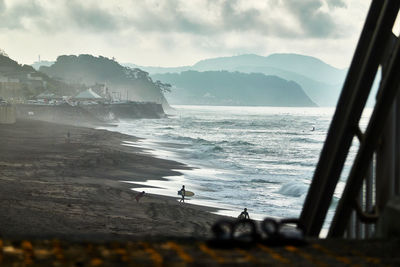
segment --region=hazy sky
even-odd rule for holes
[[[349,65],[357,41],[370,4],[370,0],[84,0],[0,0],[0,47],[12,58],[20,63],[30,64],[38,59],[39,54],[42,60],[55,60],[59,54],[80,54],[84,53],[114,57],[120,62],[127,62],[149,66],[168,66],[191,65],[200,60],[205,58],[253,53],[261,55],[268,55],[272,53],[298,53],[317,57],[328,63],[341,68]]]

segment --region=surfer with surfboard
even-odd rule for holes
[[[180,191],[180,193],[181,197],[180,202],[184,202],[185,194],[186,193],[185,186],[183,185]]]
[[[242,212],[241,213],[238,217],[240,219],[250,219],[250,217],[247,211],[247,208],[244,208],[244,211]]]
[[[194,193],[190,191],[186,191],[185,188],[184,184],[181,189],[181,190],[178,191],[178,195],[182,195],[181,196],[180,202],[185,202],[185,196],[192,197],[190,196],[194,196]]]

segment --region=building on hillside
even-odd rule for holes
[[[3,73],[0,77],[0,95],[4,98],[9,100],[13,99],[14,101],[20,99],[24,99],[32,92],[39,92],[47,89],[47,82],[39,75],[35,73]]]
[[[47,89],[47,82],[44,80],[43,80],[42,76],[41,76],[34,72],[33,72],[26,74],[26,79],[25,81],[30,89],[36,90],[39,89],[39,90],[43,88],[43,89]]]
[[[0,76],[0,94],[3,98],[8,99],[14,99],[19,97],[23,86],[19,79],[6,77],[4,76]]]
[[[43,78],[41,76],[35,75],[35,74],[33,71],[32,73],[28,73],[27,75],[27,79],[30,80],[43,81]]]

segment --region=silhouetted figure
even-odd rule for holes
[[[240,219],[250,219],[249,215],[247,211],[247,208],[244,208],[244,211],[242,212],[241,213],[238,217]]]
[[[142,198],[144,196],[145,192],[146,191],[142,191],[142,192],[136,195],[135,198],[138,203],[141,197]]]
[[[186,193],[185,186],[183,185],[180,191],[181,193],[181,197],[180,202],[184,202],[185,194]]]
[[[67,143],[70,143],[70,133],[68,130],[67,135],[67,141],[66,139]]]

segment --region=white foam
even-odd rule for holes
[[[287,183],[282,185],[278,192],[283,195],[295,197],[300,197],[306,194],[308,190],[308,186],[302,183],[297,183],[293,182],[291,183]]]

